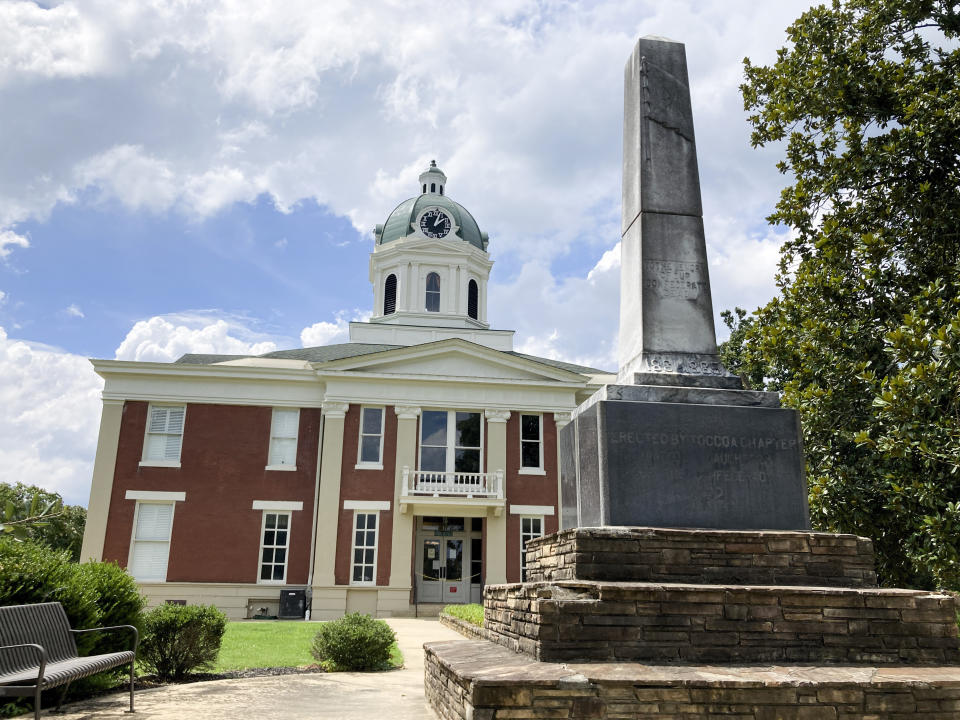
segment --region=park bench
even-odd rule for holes
[[[139,636],[136,628],[128,625],[77,630],[71,629],[64,608],[57,602],[0,607],[0,696],[33,697],[35,720],[39,720],[41,691],[64,685],[57,706],[58,711],[71,681],[130,663],[130,712],[134,711],[134,667]],[[75,636],[83,633],[113,631],[126,630],[132,632],[132,650],[84,657],[78,656]]]

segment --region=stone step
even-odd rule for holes
[[[539,662],[484,641],[459,640],[425,644],[425,688],[428,701],[443,720],[498,720],[502,718],[654,718],[664,720],[717,717],[751,720],[916,720],[945,720],[960,717],[960,666],[945,667],[755,666],[724,667],[689,665],[654,665],[634,663],[562,664]]]
[[[931,664],[960,661],[956,599],[950,595],[912,590],[812,587],[734,586],[563,581],[487,586],[484,592],[485,626],[489,639],[542,660],[697,662],[797,662],[891,664]]]
[[[780,531],[738,531],[636,527],[572,528],[529,542],[527,546],[527,580],[535,581],[580,580],[763,585],[805,585],[851,587],[876,587],[873,546],[869,539],[851,535],[824,533]]]

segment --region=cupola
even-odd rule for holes
[[[419,181],[421,190],[421,194],[435,194],[444,195],[447,178],[443,171],[437,167],[435,160],[431,160],[429,168],[419,176]]]

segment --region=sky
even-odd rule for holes
[[[101,383],[88,358],[171,362],[185,352],[251,353],[347,341],[347,323],[369,316],[373,297],[366,270],[375,228],[398,203],[418,193],[417,177],[433,158],[448,176],[447,194],[468,208],[490,237],[491,275],[487,313],[493,328],[516,329],[516,350],[615,371],[618,318],[623,69],[638,36],[657,35],[686,43],[715,312],[739,306],[752,309],[773,298],[778,250],[787,230],[765,223],[786,180],[774,169],[781,148],[752,149],[740,92],[744,59],[769,64],[785,41],[785,28],[811,3],[740,0],[659,0],[430,2],[309,0],[80,0],[40,3],[0,0],[0,481],[34,484],[61,493],[68,503],[86,505],[99,425]]]

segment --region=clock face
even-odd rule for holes
[[[424,235],[431,238],[442,238],[450,233],[452,226],[451,218],[441,210],[437,208],[432,208],[423,213],[419,220],[419,228]]]

